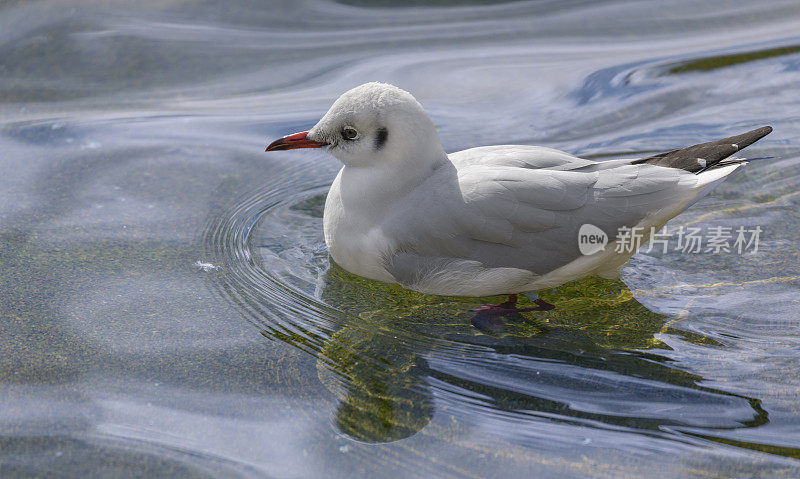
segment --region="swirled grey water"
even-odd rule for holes
[[[796,249],[800,238],[800,5],[794,0],[708,2],[648,1],[397,2],[313,0],[272,4],[242,0],[223,2],[43,0],[0,5],[0,378],[0,472],[1,476],[272,477],[741,477],[800,475],[800,258]],[[540,293],[556,310],[510,317],[504,326],[483,333],[470,325],[470,309],[497,300],[425,296],[352,276],[331,263],[321,233],[326,191],[340,165],[321,150],[263,153],[269,140],[311,127],[340,93],[366,81],[385,81],[414,93],[435,121],[447,152],[488,144],[539,144],[595,159],[646,156],[772,124],[774,133],[741,153],[755,160],[671,223],[658,245],[641,248],[618,280],[587,279]],[[697,249],[676,232],[693,232],[705,242]],[[750,232],[745,243],[735,243],[738,230]]]

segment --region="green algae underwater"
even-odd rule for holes
[[[655,338],[655,334],[669,331],[669,318],[652,312],[637,302],[625,284],[618,280],[607,280],[595,276],[541,292],[539,296],[557,307],[552,311],[523,313],[489,334],[475,328],[469,321],[471,308],[496,298],[446,298],[426,295],[360,278],[334,265],[326,276],[323,300],[348,315],[350,321],[328,338],[318,356],[317,367],[320,379],[341,401],[333,422],[342,432],[358,440],[369,442],[394,441],[415,434],[425,426],[433,413],[432,398],[426,394],[423,377],[437,374],[426,366],[425,357],[440,346],[450,355],[469,361],[469,352],[453,348],[454,343],[488,347],[507,355],[533,356],[588,368],[597,367],[714,394],[729,394],[699,386],[700,377],[671,368],[656,354],[648,354],[647,350],[669,348]],[[656,429],[665,423],[645,419],[608,416],[571,411],[568,405],[476,384],[469,386],[470,391],[490,397],[493,408],[509,411],[529,410],[551,412],[633,428]],[[766,423],[767,417],[757,399],[743,398],[752,408],[753,417],[745,425],[756,426]],[[706,345],[715,343],[703,337],[680,333],[687,339]],[[281,340],[292,342],[290,338],[283,336]]]

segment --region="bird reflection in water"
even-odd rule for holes
[[[345,435],[363,442],[390,442],[409,437],[427,426],[436,410],[431,383],[448,384],[454,389],[487,398],[482,404],[488,414],[497,410],[549,416],[549,420],[583,422],[590,426],[607,425],[655,432],[684,427],[723,429],[758,426],[769,421],[758,400],[698,385],[703,378],[670,366],[670,361],[657,353],[668,347],[653,336],[664,331],[667,318],[642,307],[622,281],[590,277],[540,294],[558,307],[552,311],[513,318],[500,328],[487,334],[470,327],[469,308],[482,303],[482,299],[426,296],[359,278],[333,265],[326,275],[321,299],[345,313],[351,319],[337,331],[319,341],[317,368],[320,380],[340,401],[332,422]],[[686,340],[713,345],[709,339],[680,332]]]

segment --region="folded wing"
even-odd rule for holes
[[[572,157],[564,153],[549,155],[547,149],[539,149],[539,154],[526,158],[518,152],[507,155],[510,161],[459,162],[439,170],[394,209],[381,226],[392,247],[385,255],[386,269],[402,284],[409,285],[421,281],[421,276],[441,274],[448,268],[469,266],[475,268],[508,268],[527,271],[534,276],[544,275],[579,258],[578,232],[583,223],[598,226],[613,240],[620,228],[660,222],[660,215],[673,214],[697,195],[698,176],[686,171],[645,164],[633,164],[629,161],[599,163]]]

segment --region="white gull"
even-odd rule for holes
[[[595,274],[607,278],[615,277],[635,251],[620,251],[615,246],[620,228],[641,227],[646,237],[703,196],[745,161],[728,157],[771,132],[767,126],[736,136],[636,160],[624,159],[596,162],[547,147],[520,145],[484,146],[447,154],[441,145],[435,125],[410,93],[391,85],[373,82],[362,85],[343,94],[311,130],[287,136],[270,144],[266,151],[323,147],[344,164],[329,190],[324,212],[324,238],[334,262],[354,274],[429,294],[460,296],[513,295],[494,312],[514,311],[515,293],[530,293]],[[606,247],[590,255],[581,254],[578,241],[580,226],[588,224],[600,229],[610,240]],[[547,303],[537,302],[545,310]]]

